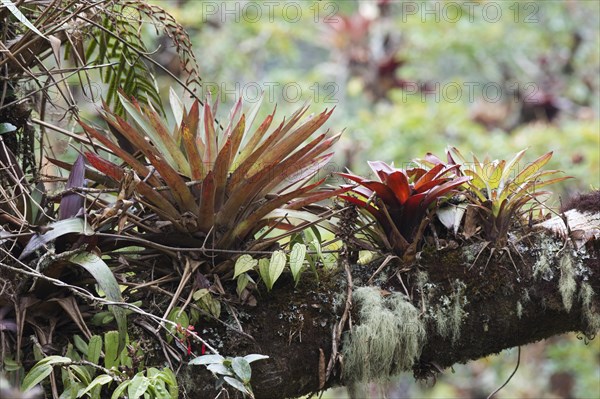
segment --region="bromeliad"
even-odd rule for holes
[[[427,220],[427,213],[433,203],[442,198],[449,192],[469,181],[470,177],[458,176],[456,172],[458,166],[436,165],[429,169],[421,167],[416,167],[405,170],[393,166],[380,161],[369,162],[369,166],[376,174],[379,180],[372,180],[350,173],[338,173],[343,177],[359,184],[351,190],[352,195],[344,195],[340,197],[355,205],[374,217],[380,230],[375,235],[379,237],[386,247],[403,256],[412,244],[417,245]]]

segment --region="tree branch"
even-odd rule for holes
[[[425,249],[414,271],[401,274],[411,296],[410,301],[419,314],[419,320],[407,320],[402,323],[424,323],[425,337],[421,351],[411,366],[417,377],[425,378],[438,369],[497,353],[507,348],[523,345],[569,331],[580,331],[592,336],[600,327],[600,302],[597,294],[600,290],[600,242],[594,234],[588,234],[589,241],[578,249],[571,237],[557,236],[548,225],[542,225],[513,242],[514,249],[484,250],[476,264],[472,263],[483,247],[481,243],[439,250]],[[220,332],[211,338],[220,342],[229,356],[257,353],[269,355],[269,359],[253,363],[252,385],[257,398],[276,398],[293,397],[319,390],[319,362],[321,349],[329,361],[332,345],[332,331],[344,311],[346,280],[344,270],[336,274],[322,277],[319,283],[305,274],[298,289],[293,288],[293,280],[282,280],[271,294],[263,294],[255,308],[248,308],[240,317],[244,330],[255,338],[255,342],[229,331]],[[208,382],[212,377],[202,368],[184,366],[182,382],[189,397],[213,397],[219,392]],[[383,301],[405,293],[397,271],[406,266],[393,261],[374,279]],[[361,323],[369,322],[360,313],[360,304],[353,298],[353,333],[345,331],[340,352],[348,356],[347,348]],[[352,269],[353,285],[357,288],[365,285],[379,264],[367,266],[355,265]],[[342,358],[324,387],[354,382],[342,366],[351,360]],[[375,348],[360,362],[366,365],[374,361],[382,361]],[[392,340],[382,332],[373,339]],[[599,227],[592,224],[588,231]],[[399,367],[391,363],[391,369]]]

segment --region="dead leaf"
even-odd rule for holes
[[[476,208],[472,206],[468,206],[466,211],[465,220],[463,231],[463,235],[467,240],[477,233],[478,228],[477,223],[477,216],[478,212]]]

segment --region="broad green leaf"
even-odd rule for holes
[[[249,383],[251,376],[251,368],[249,362],[245,358],[241,357],[234,357],[231,364],[231,367],[237,376],[241,381],[245,383]]]
[[[3,6],[4,6],[22,23],[28,28],[39,36],[47,40],[49,39],[34,26],[32,22],[28,20],[26,16],[22,13],[12,1],[8,0],[1,0]]]
[[[246,272],[242,274],[237,277],[237,284],[236,291],[239,297],[242,293],[247,286],[249,282],[253,281]]]
[[[292,248],[290,255],[290,268],[295,282],[297,283],[299,280],[300,272],[302,268],[306,255],[307,250],[306,245],[300,243],[296,243]]]
[[[102,337],[97,335],[93,335],[90,339],[86,356],[87,360],[95,364],[97,364],[99,360],[101,353],[103,341],[102,343]]]
[[[263,258],[259,260],[258,268],[259,266],[259,273],[264,282],[270,292],[272,285],[270,281],[269,268],[270,263],[268,259]]]
[[[206,365],[210,364],[221,363],[223,362],[225,358],[223,356],[219,355],[204,355],[195,358],[189,361],[188,365]]]
[[[198,292],[205,291],[203,294],[198,296],[197,304],[203,309],[210,313],[213,316],[218,319],[220,317],[221,307],[220,301],[218,299],[214,298],[212,294],[206,289],[195,291],[194,298]]]
[[[170,397],[173,398],[179,398],[178,391],[178,385],[176,377],[172,370],[167,367],[162,369],[160,373],[156,377],[164,381],[167,385]]]
[[[86,354],[88,351],[88,344],[78,335],[74,335],[73,338],[73,342],[75,346],[82,354]]]
[[[118,399],[128,387],[131,383],[132,380],[125,380],[116,388],[111,397],[111,399]]]
[[[71,262],[79,265],[91,274],[105,294],[107,299],[114,302],[121,302],[123,301],[117,280],[111,270],[99,256],[90,252],[83,252],[70,258]],[[119,334],[119,340],[118,353],[125,347],[125,341],[127,333],[127,326],[126,315],[124,309],[116,305],[109,305],[109,309],[113,314],[117,323]]]
[[[227,383],[239,391],[247,395],[251,396],[251,394],[246,387],[242,382],[234,378],[225,376],[224,379]]]
[[[89,372],[85,367],[78,365],[71,364],[69,367],[81,382],[85,385],[91,384],[92,378]]]
[[[194,301],[197,301],[204,297],[204,296],[209,295],[209,293],[208,289],[204,288],[202,289],[197,290],[193,293],[192,297]]]
[[[136,399],[143,395],[147,390],[150,384],[150,380],[141,373],[136,374],[127,388],[128,395],[128,399]]]
[[[150,399],[150,398],[155,399],[172,399],[172,397],[165,387],[165,383],[161,380],[156,378],[150,378],[150,384],[146,393],[144,397]]]
[[[109,369],[115,366],[118,366],[118,359],[119,351],[118,353],[119,343],[119,336],[120,334],[116,331],[109,331],[104,334],[104,342],[105,346],[104,351],[105,353],[104,364],[107,369]]]
[[[168,314],[167,319],[174,323],[179,324],[186,329],[189,325],[189,317],[185,311],[181,311],[181,307],[176,307]],[[176,327],[172,325],[169,325],[168,328],[171,333],[175,335]],[[172,335],[167,335],[167,340],[170,344],[173,338]],[[194,296],[200,291],[205,292],[202,290],[197,290]],[[205,291],[208,293],[208,290]]]
[[[78,392],[85,388],[85,385],[81,383],[73,381],[74,380],[69,380],[69,376],[63,379],[63,384],[65,384],[65,389],[61,394],[58,399],[76,399]],[[98,398],[93,398],[96,399]]]
[[[89,236],[94,234],[93,228],[85,221],[81,218],[76,218],[66,219],[57,221],[47,225],[48,231],[41,235],[37,234],[32,237],[23,250],[19,258],[21,260],[46,244],[66,234],[83,234]]]
[[[254,269],[258,264],[258,260],[254,259],[249,254],[244,254],[237,259],[235,264],[234,273],[234,279],[241,274]]]
[[[255,361],[260,360],[268,359],[269,357],[269,356],[258,354],[252,354],[244,356],[244,359],[249,363],[251,363]]]
[[[110,375],[106,374],[102,374],[98,376],[90,383],[83,389],[78,392],[77,397],[81,397],[96,387],[99,386],[105,385],[111,382],[113,379]]]
[[[273,253],[270,260],[269,269],[269,281],[270,285],[269,290],[273,287],[274,283],[275,283],[282,273],[284,269],[287,262],[287,259],[284,251],[278,250]]]
[[[32,388],[39,383],[49,376],[53,369],[53,365],[63,364],[67,364],[71,363],[71,359],[67,357],[59,356],[49,356],[39,361],[29,372],[25,377],[21,386],[21,391],[26,391]]]
[[[224,364],[220,363],[213,363],[208,365],[207,364],[207,369],[213,373],[215,374],[233,376],[233,373]]]

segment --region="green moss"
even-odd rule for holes
[[[564,306],[567,311],[571,310],[575,293],[577,288],[577,284],[575,278],[574,279],[575,273],[571,257],[565,254],[560,260],[560,271],[561,273],[559,281],[559,291],[561,294]]]
[[[419,316],[419,312],[402,294],[394,293],[384,298],[378,288],[372,287],[361,287],[356,289],[353,294],[353,304],[359,309],[358,318],[358,323],[351,331],[345,333],[342,351],[344,362],[343,378],[346,383],[382,379],[411,369],[415,361],[419,357],[425,341],[425,325]]]
[[[523,307],[520,301],[517,301],[516,308],[516,312],[519,319],[523,318],[522,317],[523,309]]]
[[[600,331],[600,315],[593,306],[593,300],[595,293],[591,285],[586,282],[582,282],[579,293],[579,297],[581,301],[582,305],[582,311],[583,317],[587,324],[587,329],[586,333],[589,333],[590,335],[594,335]]]

